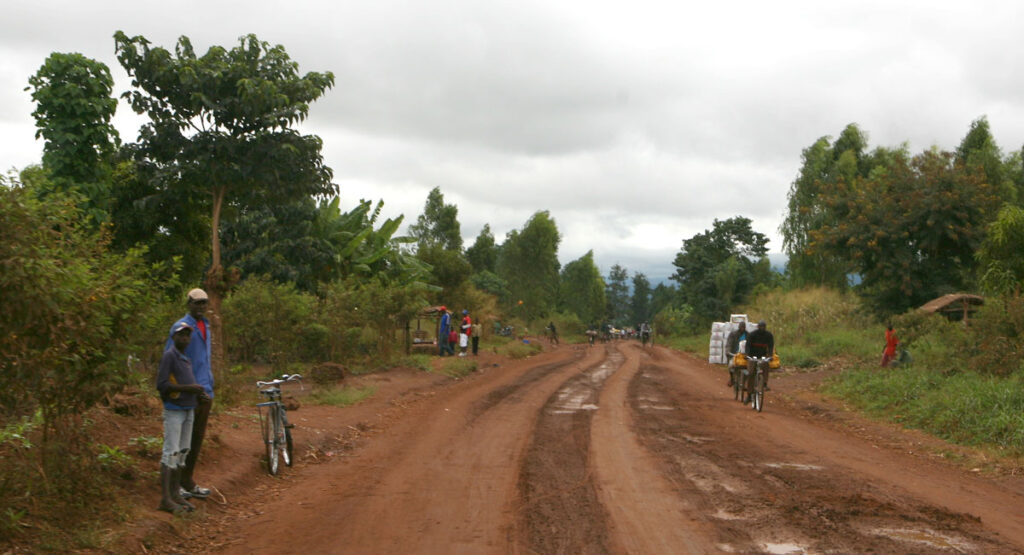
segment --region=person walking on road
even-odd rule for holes
[[[183,323],[192,330],[190,339],[183,353],[191,364],[194,381],[201,386],[206,394],[198,397],[195,409],[189,448],[180,477],[180,485],[185,498],[194,497],[204,499],[210,495],[210,489],[198,485],[194,479],[194,472],[204,439],[214,396],[214,379],[211,366],[211,344],[210,325],[205,316],[208,305],[208,295],[204,290],[197,288],[189,291],[187,295],[187,314],[172,325],[165,346],[165,351],[174,347],[174,333]]]

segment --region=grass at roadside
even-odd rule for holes
[[[444,359],[439,370],[442,375],[448,376],[454,378],[459,378],[467,375],[477,370],[478,366],[477,361],[468,358],[456,357],[449,357]]]
[[[528,343],[524,343],[519,340],[512,340],[494,348],[494,353],[514,359],[522,359],[539,353],[543,351],[543,347],[539,342],[539,340]]]
[[[913,366],[893,369],[861,368],[845,372],[828,383],[824,392],[843,398],[865,412],[923,430],[954,443],[972,446],[992,446],[1016,456],[1024,456],[1024,373],[1019,372],[1008,378],[986,376],[970,371],[947,375],[928,367]]]
[[[335,387],[315,390],[309,397],[312,402],[319,405],[326,405],[340,407],[344,407],[356,404],[372,396],[376,391],[376,387],[369,386],[360,388],[346,387]]]

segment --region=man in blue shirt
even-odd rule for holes
[[[210,493],[209,489],[196,485],[193,474],[203,441],[214,395],[214,381],[211,365],[211,341],[209,321],[204,316],[208,306],[208,297],[206,292],[197,288],[187,292],[187,314],[173,324],[164,350],[173,347],[173,332],[182,323],[193,329],[191,339],[183,353],[191,363],[196,383],[203,387],[206,396],[199,398],[195,409],[190,449],[187,454],[180,479],[181,485],[187,497],[206,498]]]
[[[449,335],[451,324],[451,317],[445,306],[440,306],[441,317],[438,334],[439,355],[443,357],[447,351],[447,353],[454,356],[454,350],[449,341]]]

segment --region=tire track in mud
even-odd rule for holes
[[[607,356],[602,362],[569,379],[551,395],[541,410],[533,431],[532,439],[521,464],[518,486],[521,503],[518,512],[518,526],[522,532],[526,546],[531,552],[548,554],[611,553],[606,512],[597,496],[589,464],[592,413],[597,409],[600,391],[608,377],[620,367],[623,361],[622,355],[606,345]]]
[[[878,485],[832,464],[827,458],[793,449],[781,455],[779,449],[742,424],[749,418],[773,418],[771,414],[756,415],[736,403],[679,388],[678,370],[660,363],[643,365],[629,383],[629,400],[636,416],[638,438],[661,460],[664,471],[679,487],[678,494],[693,502],[714,529],[717,549],[741,553],[830,553],[1017,553],[1016,548],[993,539],[977,518],[923,503],[887,485]]]
[[[519,393],[526,387],[535,383],[547,376],[568,366],[579,363],[585,353],[579,352],[569,359],[555,362],[535,367],[528,371],[511,383],[494,389],[475,404],[469,414],[470,418],[474,420],[497,405],[505,401],[518,402],[521,396]]]

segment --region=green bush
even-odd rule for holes
[[[276,371],[284,371],[290,361],[317,359],[323,349],[318,348],[317,339],[323,340],[323,326],[315,320],[317,301],[315,296],[299,292],[290,284],[278,284],[265,277],[257,276],[246,280],[224,301],[223,308],[226,344],[233,359],[243,361],[260,361],[270,363]]]

